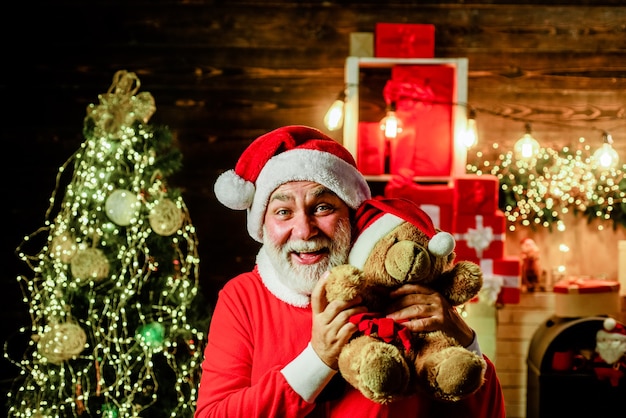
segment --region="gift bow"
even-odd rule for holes
[[[368,313],[357,314],[350,317],[350,322],[358,326],[359,331],[369,336],[373,333],[377,334],[379,338],[388,343],[394,340],[396,337],[400,339],[406,351],[411,350],[411,334],[408,328],[405,327],[392,319],[385,317],[378,313]]]
[[[113,82],[107,93],[99,95],[100,105],[90,104],[87,109],[87,117],[92,119],[94,123],[94,135],[112,140],[119,139],[124,135],[124,130],[132,126],[135,121],[147,122],[156,110],[155,100],[149,92],[143,92],[136,95],[140,85],[140,81],[135,73],[121,70],[114,75]]]
[[[493,260],[489,259],[482,259],[480,262],[480,266],[483,272],[483,284],[478,295],[480,301],[485,301],[489,306],[494,306],[497,301],[500,292],[504,284],[503,276],[494,274]]]
[[[458,240],[463,240],[467,241],[467,246],[475,250],[479,258],[483,258],[483,252],[490,246],[493,241],[497,240],[501,241],[504,240],[504,234],[496,234],[491,226],[484,226],[484,219],[482,215],[476,215],[476,228],[469,228],[466,234],[455,234],[455,238]]]

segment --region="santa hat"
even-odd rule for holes
[[[291,181],[311,181],[321,184],[335,193],[350,207],[355,209],[366,199],[371,197],[369,187],[365,179],[357,169],[353,156],[340,144],[317,129],[304,126],[286,126],[267,133],[254,140],[242,154],[233,170],[227,171],[220,175],[216,181],[214,188],[217,199],[228,208],[239,210],[247,210],[247,227],[249,236],[262,243],[262,230],[263,220],[270,195],[278,186]]]
[[[622,324],[617,322],[614,318],[608,317],[603,322],[603,328],[597,332],[597,338],[600,339],[600,338],[604,339],[608,338],[614,340],[626,341],[626,327]]]
[[[367,258],[378,241],[402,223],[409,222],[418,228],[429,238],[428,249],[431,254],[437,257],[445,257],[451,254],[455,246],[455,239],[450,233],[437,230],[428,214],[415,203],[409,200],[401,198],[373,198],[365,201],[356,213],[356,220],[353,232],[354,242],[349,257],[349,264],[362,269]]]

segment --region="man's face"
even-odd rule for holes
[[[264,219],[263,240],[265,248],[281,278],[289,287],[303,293],[310,293],[320,276],[330,267],[346,262],[351,238],[349,208],[341,199],[328,189],[314,182],[300,181],[286,183],[280,186],[271,194]]]

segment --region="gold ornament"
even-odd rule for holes
[[[51,329],[42,336],[38,343],[38,351],[43,356],[51,363],[56,364],[60,364],[65,361],[75,357],[81,353],[84,349],[86,344],[86,335],[83,329],[79,325],[72,322],[65,322],[67,323],[54,324]]]
[[[71,261],[71,272],[73,276],[83,282],[90,280],[99,280],[107,277],[109,273],[109,264],[108,260],[104,254],[100,249],[92,248],[88,248],[78,252]]]
[[[76,241],[72,235],[68,232],[63,232],[57,236],[52,239],[50,246],[50,255],[54,258],[58,259],[64,263],[69,263],[76,253],[77,249]]]
[[[182,211],[176,204],[176,203],[169,199],[163,199],[153,207],[149,216],[149,222],[152,229],[158,234],[163,236],[167,236],[171,235],[180,229],[182,226],[184,218]]]
[[[136,214],[140,203],[136,195],[128,190],[122,189],[115,189],[107,199],[105,203],[105,210],[107,215],[112,221],[118,225],[123,226],[129,225]]]

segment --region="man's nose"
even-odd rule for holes
[[[307,240],[311,238],[317,234],[318,229],[316,220],[314,216],[309,215],[305,213],[301,213],[296,216],[292,233],[297,239]]]

